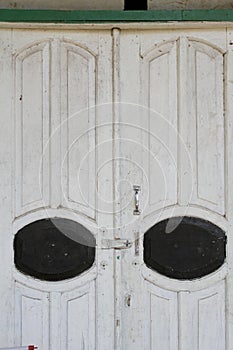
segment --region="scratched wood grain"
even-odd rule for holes
[[[25,8],[36,9],[49,9],[70,10],[68,9],[75,10],[120,10],[124,8],[124,0],[94,0],[96,1],[90,0],[69,0],[65,1],[59,0],[18,0],[14,1],[8,0],[2,0],[0,3],[0,8],[16,8],[21,9]]]
[[[233,7],[233,1],[231,0],[220,0],[222,1],[216,0],[179,0],[181,1],[173,0],[149,0],[148,2],[148,6],[150,10],[156,10],[163,9],[167,10],[186,9],[232,9]]]

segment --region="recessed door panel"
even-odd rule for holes
[[[62,197],[63,205],[84,213],[95,220],[96,210],[95,206],[96,194],[96,183],[95,179],[96,171],[96,109],[95,105],[97,101],[97,63],[96,54],[87,49],[86,46],[78,44],[76,42],[64,41],[61,44],[61,100],[62,116],[63,122],[61,127],[62,143],[64,147],[63,153],[62,170]]]
[[[226,315],[225,308],[226,298],[225,281],[223,281],[203,290],[196,291],[191,293],[187,292],[180,292],[179,296],[180,304],[180,328],[181,332],[180,343],[183,349],[191,347],[196,350],[197,349],[219,349],[223,350],[227,349],[226,344]]]
[[[47,326],[49,321],[49,297],[48,293],[39,291],[32,289],[26,287],[21,284],[17,283],[16,285],[15,298],[15,306],[16,310],[15,315],[15,344],[37,344],[38,347],[44,348],[49,346],[49,330]]]
[[[162,350],[178,350],[178,338],[177,340],[178,332],[178,294],[175,292],[165,291],[155,286],[152,286],[148,283],[146,283],[147,291],[146,315],[147,329],[146,337],[147,345],[147,349],[156,349],[158,348]]]
[[[177,55],[179,46],[177,41],[171,41],[151,48],[143,53],[141,62],[142,68],[142,85],[143,103],[145,104],[144,119],[142,125],[144,141],[145,141],[144,150],[144,170],[147,176],[146,188],[144,190],[148,191],[146,212],[148,213],[159,208],[177,203],[177,143],[178,139],[177,128],[178,124],[177,113],[177,83],[178,85]],[[157,173],[156,182],[151,174]]]
[[[49,196],[49,174],[50,174],[48,154],[46,154],[46,145],[49,140],[49,133],[50,115],[49,111],[50,89],[50,42],[46,40],[34,45],[33,43],[28,47],[21,49],[19,53],[14,57],[15,98],[16,142],[16,162],[15,166],[16,196],[16,216],[24,213],[30,210],[46,206],[48,206]]]
[[[188,62],[187,67],[187,75],[186,79],[187,89],[186,95],[187,101],[187,111],[189,118],[187,121],[186,137],[189,147],[190,162],[192,169],[193,186],[191,203],[201,205],[221,214],[225,214],[225,178],[226,174],[225,169],[225,139],[226,135],[224,131],[224,104],[225,98],[224,81],[225,70],[224,65],[225,59],[224,52],[221,48],[215,47],[210,43],[201,41],[195,38],[187,40],[187,58]]]
[[[96,342],[95,334],[96,330],[95,325],[95,290],[94,283],[86,285],[86,287],[79,290],[66,293],[62,296],[61,303],[62,307],[61,309],[62,325],[61,329],[62,335],[62,348],[66,348],[67,350],[76,349],[81,349],[95,348],[95,340]]]

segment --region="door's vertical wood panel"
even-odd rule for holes
[[[147,321],[146,330],[146,343],[147,341],[146,349],[177,350],[178,348],[178,312],[177,293],[161,289],[146,282],[147,286],[147,298],[146,323]]]
[[[24,50],[16,56],[15,63],[15,114],[16,121],[15,125],[16,141],[16,187],[15,191],[16,195],[16,216],[31,210],[48,205],[49,193],[49,167],[48,163],[49,157],[49,150],[45,148],[48,141],[49,133],[49,96],[50,92],[49,85],[49,75],[50,65],[49,50],[50,46],[48,42],[43,42],[36,45],[34,45]]]
[[[96,122],[95,104],[96,94],[96,57],[86,49],[73,43],[67,42],[62,42],[61,61],[61,75],[62,97],[62,116],[63,120],[62,129],[62,144],[63,159],[62,170],[63,180],[62,184],[63,198],[63,205],[74,209],[89,216],[95,220],[95,175],[96,171],[95,164],[95,151],[96,132],[95,128]]]
[[[48,325],[49,319],[49,298],[48,293],[44,293],[33,289],[28,288],[17,283],[15,290],[15,346],[33,344],[37,345],[40,349],[49,349],[49,329]]]
[[[51,88],[50,111],[51,115],[50,130],[49,149],[50,147],[50,165],[51,169],[50,176],[50,206],[53,208],[58,208],[61,204],[61,65],[60,61],[61,51],[61,41],[59,37],[55,37],[51,42],[51,72],[50,76],[51,82]]]
[[[115,228],[113,231],[115,238],[127,238],[133,241],[135,237],[132,231],[132,227],[138,228],[138,222],[142,218],[133,215],[134,206],[133,189],[133,185],[141,185],[142,190],[140,200],[141,209],[144,209],[143,198],[145,191],[144,182],[147,183],[142,160],[145,149],[142,138],[145,127],[145,115],[144,110],[141,105],[140,67],[141,63],[140,50],[140,37],[135,31],[122,31],[116,28],[113,30],[114,86],[114,172],[114,220]],[[131,258],[135,251],[131,250],[126,255],[124,251],[115,250],[115,325],[116,330],[115,345],[115,350],[128,349],[143,349],[144,345],[143,332],[143,325],[140,319],[136,319],[135,314],[142,314],[143,307],[141,302],[141,289],[142,285],[139,273],[136,277],[133,270],[135,266],[131,265]]]
[[[50,298],[50,308],[49,313],[50,311],[49,326],[49,332],[50,340],[49,345],[50,343],[50,349],[63,350],[61,346],[61,325],[62,321],[61,314],[61,293],[56,291],[51,291],[49,296]],[[67,350],[66,348],[63,349]]]
[[[1,29],[0,42],[0,92],[0,118],[1,122],[0,133],[0,172],[1,176],[0,187],[0,194],[1,198],[0,205],[1,220],[0,249],[0,253],[2,261],[0,268],[0,274],[1,278],[0,287],[0,308],[1,312],[0,323],[0,347],[9,346],[13,346],[14,337],[13,332],[14,321],[12,304],[14,303],[12,273],[13,249],[11,249],[12,241],[12,215],[13,211],[12,204],[13,199],[12,197],[13,193],[12,189],[13,185],[13,151],[14,127],[12,105],[12,80],[13,76],[12,67],[12,31]]]
[[[146,214],[161,207],[177,203],[177,103],[177,41],[164,44],[159,45],[151,50],[143,54],[142,66],[143,70],[142,85],[142,92],[144,95],[143,101],[147,109],[147,116],[144,121],[147,129],[145,132],[146,145],[145,166],[148,178],[148,196],[149,202]]]
[[[225,296],[222,290],[219,293],[213,294],[207,297],[202,298],[198,301],[199,321],[199,349],[212,349],[216,350],[225,349]]]
[[[22,204],[23,206],[33,201],[38,201],[41,199],[41,195],[39,185],[38,173],[40,174],[39,166],[35,167],[34,162],[38,165],[40,164],[40,159],[42,155],[42,112],[41,108],[42,104],[42,52],[38,51],[25,58],[24,59],[22,65],[22,96],[19,97],[22,99],[22,146],[23,150],[22,155]],[[36,178],[38,181],[34,182]],[[32,75],[34,79],[31,79]]]
[[[113,107],[112,103],[113,85],[113,80],[108,78],[113,75],[112,48],[112,37],[110,31],[102,31],[98,33],[99,37],[98,48],[98,77],[105,77],[98,85],[96,93],[96,99],[98,102],[96,113],[96,129],[97,131],[96,138],[98,161],[97,181],[98,187],[96,191],[97,195],[97,218],[98,226],[102,228],[97,236],[97,246],[101,246],[101,239],[113,239],[114,231],[112,230],[114,217],[113,212],[113,187],[114,183],[113,178],[113,142],[112,138],[113,132]],[[112,262],[106,268],[105,264],[97,264],[99,271],[96,281],[96,303],[97,307],[96,312],[96,350],[105,350],[114,349],[114,330],[115,326],[114,319],[114,288],[115,284],[114,261],[115,250],[111,249],[98,249],[97,258],[99,262]],[[103,337],[103,329],[105,330]]]
[[[133,185],[138,184],[142,186],[143,178],[145,175],[142,165],[143,149],[142,139],[143,125],[143,109],[141,108],[140,83],[140,72],[139,37],[129,32],[124,32],[114,28],[113,34],[114,36],[114,173],[115,177],[114,181],[115,209],[116,213],[114,216],[115,224],[119,231],[114,234],[119,237],[127,235],[126,228],[128,224],[133,222],[136,218],[132,216],[133,208]],[[141,208],[144,206],[141,201]]]
[[[225,325],[225,317],[226,319],[225,310],[225,281],[223,281],[214,286],[200,291],[192,292],[180,292],[179,298],[180,302],[180,346],[182,350],[190,348],[194,350],[204,349],[207,350],[225,350],[225,336],[226,332]]]
[[[71,350],[75,349],[80,350],[94,349],[96,341],[95,336],[95,281],[90,284],[73,291],[69,292],[63,294],[61,300],[61,308],[62,312],[61,317],[61,345],[62,349]]]
[[[231,233],[233,229],[233,183],[232,179],[233,167],[233,147],[232,149],[233,141],[233,111],[232,107],[233,93],[233,64],[232,66],[233,58],[233,33],[232,29],[228,28],[227,33],[227,48],[226,63],[227,71],[226,90],[227,94],[226,99],[226,124],[227,166],[227,195],[226,216],[228,220],[228,232],[227,253],[228,271],[226,287],[227,319],[226,317],[227,333],[226,331],[227,337],[226,342],[227,350],[233,348],[233,248],[232,250],[233,242],[233,237]]]
[[[224,53],[209,44],[190,39],[184,43],[187,45],[187,54],[186,61],[183,61],[186,72],[186,91],[179,94],[185,94],[186,114],[182,114],[186,121],[180,120],[183,126],[186,150],[183,144],[183,153],[190,157],[189,172],[188,170],[189,177],[193,180],[189,190],[190,199],[189,203],[200,205],[220,214],[225,214],[225,158],[224,113],[224,90],[223,86],[224,78]],[[181,181],[185,181],[183,173],[181,171]],[[186,131],[184,128],[186,124]]]

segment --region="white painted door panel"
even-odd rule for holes
[[[178,302],[177,293],[172,291],[167,291],[159,288],[155,286],[150,283],[146,282],[145,285],[146,293],[145,298],[146,302],[145,306],[146,320],[145,349],[161,349],[165,350],[169,349],[178,349]]]
[[[226,349],[226,342],[225,338],[226,326],[225,322],[226,316],[225,312],[226,298],[225,281],[224,280],[215,285],[199,291],[187,292],[179,292],[180,310],[180,348],[185,349],[189,348],[196,349]]]
[[[13,253],[10,247],[12,247],[12,232],[11,228],[12,222],[12,194],[11,177],[13,165],[11,161],[13,158],[13,145],[10,141],[13,136],[13,129],[14,125],[12,113],[12,97],[10,93],[7,94],[6,91],[11,91],[12,87],[12,75],[11,71],[12,63],[11,54],[12,48],[11,35],[10,31],[1,30],[0,41],[1,48],[0,61],[1,65],[0,84],[1,125],[0,132],[1,135],[0,140],[0,159],[1,157],[0,169],[1,179],[0,184],[1,202],[0,200],[1,223],[1,232],[0,239],[1,255],[4,262],[1,264],[0,271],[1,278],[0,289],[0,305],[1,313],[5,316],[0,318],[1,340],[1,346],[3,347],[12,344],[14,322],[13,308],[14,296],[12,292],[13,284],[12,278],[8,277],[12,275],[12,269]]]
[[[102,226],[112,228],[112,144],[110,136],[112,132],[111,112],[112,86],[107,77],[111,76],[111,33],[82,31],[78,33],[74,31],[62,32],[57,31],[3,30],[1,34],[1,66],[7,73],[1,74],[1,96],[2,126],[1,130],[4,134],[5,142],[2,146],[2,185],[1,196],[6,200],[1,212],[5,217],[1,224],[3,232],[1,250],[2,257],[8,251],[4,260],[6,264],[1,279],[1,296],[0,307],[5,316],[1,325],[0,346],[14,346],[34,344],[41,349],[59,350],[90,349],[109,349],[114,347],[114,306],[113,251],[96,249],[96,259],[92,268],[77,277],[67,281],[55,282],[41,281],[18,272],[10,262],[14,262],[13,251],[13,239],[17,231],[33,221],[50,217],[61,217],[79,222],[95,236],[98,249],[103,238],[112,239],[112,230],[103,233]],[[108,152],[102,152],[107,144]]]
[[[28,344],[37,344],[38,348],[49,348],[49,330],[48,326],[49,322],[49,294],[43,292],[28,288],[16,282],[15,289],[15,311],[16,315],[15,330],[15,344],[27,345]]]
[[[125,114],[120,114],[120,127],[117,141],[121,167],[120,171],[122,198],[122,234],[134,242],[134,247],[121,253],[122,265],[122,342],[118,349],[182,349],[227,349],[226,329],[226,272],[221,269],[206,278],[190,281],[177,281],[161,275],[145,266],[143,259],[143,235],[152,226],[163,219],[175,216],[195,216],[211,220],[219,226],[221,221],[227,227],[225,219],[226,207],[226,178],[227,174],[226,161],[225,105],[226,91],[224,85],[226,78],[226,34],[224,30],[214,31],[175,31],[122,31],[119,39],[121,48],[119,71],[121,84],[119,93],[121,105],[128,101],[132,103]],[[133,184],[141,185],[140,204],[142,212],[140,216],[134,216]]]
[[[232,31],[214,27],[210,29],[145,29],[58,29],[0,29],[1,62],[0,86],[1,132],[0,143],[1,201],[0,206],[1,220],[0,251],[5,263],[1,265],[0,302],[0,347],[34,344],[42,350],[137,350],[231,350],[233,345],[232,330],[232,272],[233,260],[231,231],[232,225],[232,186],[231,181],[232,165],[232,88],[233,74]],[[148,229],[163,219],[185,215],[198,217],[211,221],[228,233],[227,264],[208,276],[191,281],[179,281],[163,276],[145,266],[143,259],[143,236]],[[95,236],[97,244],[95,265],[76,278],[59,282],[41,281],[22,274],[14,266],[13,238],[16,233],[27,224],[40,219],[59,216],[79,222]],[[138,217],[132,214],[135,207],[133,185],[140,185],[139,199],[141,213]],[[112,249],[118,239],[128,239],[134,243],[126,249]]]

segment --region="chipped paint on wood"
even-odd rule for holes
[[[204,9],[232,9],[233,7],[233,1],[231,0],[178,0],[148,0],[148,8],[151,10],[183,10]]]

